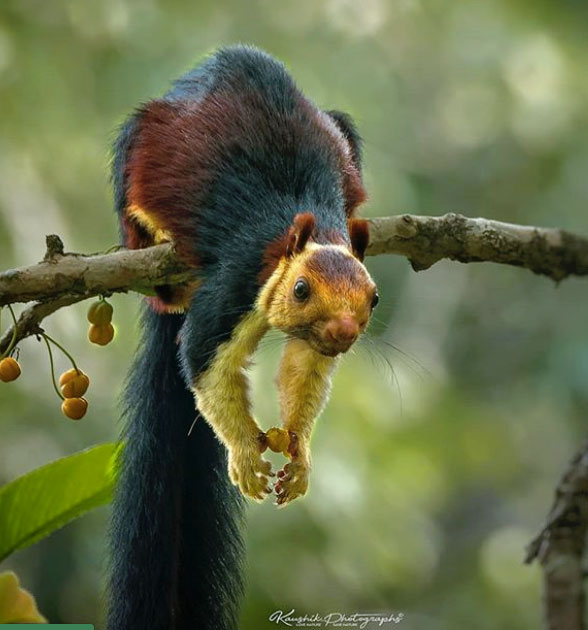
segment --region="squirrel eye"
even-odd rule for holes
[[[294,285],[293,292],[295,298],[300,301],[304,301],[308,299],[310,292],[310,288],[307,280],[301,278],[296,281]]]
[[[378,293],[374,293],[371,304],[371,308],[374,309],[377,305],[379,302],[379,298],[380,300]]]

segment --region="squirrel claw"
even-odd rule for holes
[[[267,497],[272,491],[270,484],[270,479],[274,474],[271,469],[271,462],[262,459],[261,455],[257,449],[254,450],[246,449],[247,450],[230,452],[229,459],[229,475],[232,482],[239,487],[242,494],[255,500],[261,501]]]
[[[277,497],[276,504],[281,507],[284,506],[307,492],[310,469],[310,465],[306,461],[298,460],[294,460],[284,466],[284,467],[278,474],[278,480],[273,487]]]

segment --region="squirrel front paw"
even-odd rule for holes
[[[305,495],[308,489],[310,472],[310,461],[306,459],[295,459],[285,465],[283,469],[278,472],[278,480],[274,487],[277,497],[276,504],[279,506],[284,506],[297,498]]]
[[[272,491],[269,478],[274,476],[271,466],[271,462],[264,460],[261,456],[259,443],[257,441],[246,447],[240,446],[229,450],[229,459],[228,464],[229,476],[233,484],[238,486],[242,494],[258,501],[265,499]]]
[[[305,495],[308,489],[310,472],[311,466],[307,443],[301,440],[298,434],[288,430],[289,442],[287,449],[288,454],[291,460],[283,469],[278,472],[278,480],[274,487],[277,497],[276,504],[281,507],[286,505],[295,499]]]

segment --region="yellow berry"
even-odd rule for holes
[[[108,344],[113,339],[114,335],[114,328],[111,323],[104,325],[91,325],[88,334],[89,339],[92,343],[103,346]]]
[[[0,381],[6,382],[10,382],[16,380],[20,376],[21,372],[20,367],[18,363],[14,358],[10,357],[6,357],[0,361]]]
[[[267,443],[269,448],[276,453],[286,452],[288,448],[290,439],[287,431],[281,428],[273,427],[266,432]]]
[[[67,398],[62,402],[61,408],[64,415],[73,420],[79,420],[87,413],[88,403],[86,399],[79,397]]]
[[[62,395],[67,398],[78,398],[84,395],[88,388],[90,382],[88,376],[82,372],[75,369],[71,369],[61,375],[59,382]]]
[[[96,301],[88,308],[87,318],[90,323],[95,325],[102,326],[108,324],[112,321],[113,307],[107,302],[103,300]]]
[[[61,374],[59,380],[59,385],[61,386],[73,379],[78,373],[78,371],[74,368],[71,369]]]

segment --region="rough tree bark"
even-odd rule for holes
[[[423,270],[445,258],[465,263],[476,262],[492,262],[523,267],[558,281],[570,275],[588,275],[588,239],[556,228],[541,228],[504,223],[480,218],[474,219],[455,214],[447,214],[440,217],[422,217],[411,215],[401,215],[370,220],[370,242],[367,255],[396,254],[407,257],[415,270]],[[171,242],[140,250],[120,250],[113,253],[99,255],[65,254],[59,237],[51,236],[48,240],[48,250],[44,260],[33,266],[0,273],[0,306],[11,303],[78,295],[87,297],[102,293],[136,290],[141,292],[158,284],[172,284],[188,279],[193,272],[176,257]]]

